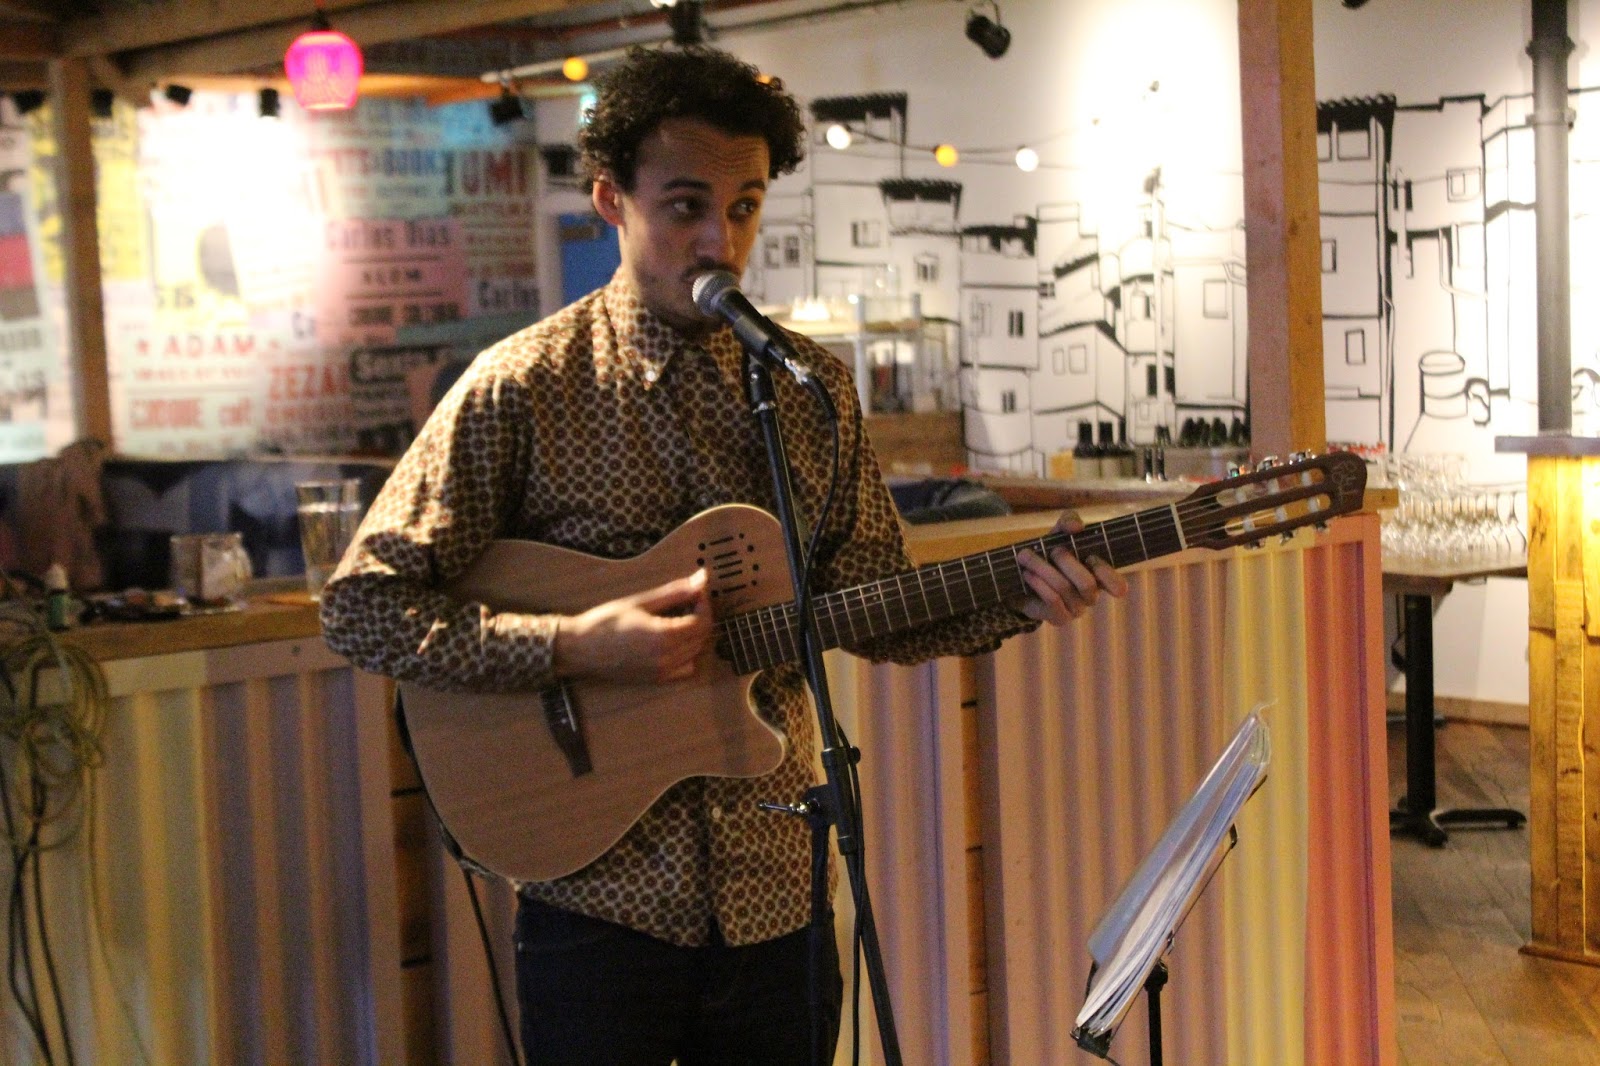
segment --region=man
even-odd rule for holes
[[[690,675],[712,639],[713,619],[704,570],[570,616],[520,614],[452,600],[439,591],[495,538],[528,538],[615,559],[637,555],[706,507],[735,501],[773,508],[766,455],[742,390],[740,345],[729,329],[696,310],[691,283],[708,270],[744,271],[770,181],[799,164],[806,136],[796,103],[781,87],[725,53],[698,49],[634,52],[604,79],[581,141],[596,211],[618,230],[622,265],[609,285],[483,353],[441,403],[376,500],[350,552],[322,595],[328,642],[361,667],[436,688],[529,690],[568,680],[668,684]],[[518,885],[517,959],[524,1048],[531,1064],[807,1063],[806,930],[809,911],[809,830],[803,820],[760,809],[759,802],[795,804],[812,783],[815,736],[800,671],[790,664],[763,672],[752,687],[757,710],[790,740],[781,766],[762,778],[691,777],[669,789],[607,854],[567,878]],[[818,347],[796,336],[798,354],[840,407],[841,482],[813,572],[818,591],[851,587],[908,568],[899,528],[862,427],[848,370]],[[1054,561],[1023,555],[1025,598],[851,649],[900,662],[991,649],[1007,635],[1079,616],[1104,588],[1120,595],[1126,586],[1105,563],[1082,564],[1063,553]],[[786,377],[777,385],[799,509],[807,524],[817,523],[832,471],[833,437],[808,395]],[[840,984],[836,956],[828,980],[836,1032]]]

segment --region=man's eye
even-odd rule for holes
[[[761,206],[759,202],[751,200],[741,201],[735,204],[732,213],[739,218],[749,218],[755,216],[759,211]]]
[[[695,217],[701,213],[701,206],[699,202],[694,200],[674,200],[669,203],[669,210],[675,215],[682,218]]]

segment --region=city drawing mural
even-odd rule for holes
[[[1042,475],[1051,454],[1073,448],[1081,426],[1119,425],[1130,443],[1152,443],[1163,429],[1176,441],[1182,421],[1216,422],[1237,432],[1246,411],[1243,223],[1217,231],[1169,214],[1160,168],[1123,190],[1116,212],[1101,203],[1066,201],[1022,205],[1010,219],[971,221],[961,215],[965,182],[906,175],[906,93],[884,93],[811,100],[814,146],[803,192],[770,197],[748,279],[754,297],[768,304],[836,303],[852,297],[882,304],[885,318],[912,312],[926,323],[950,325],[953,341],[925,329],[891,356],[917,367],[957,353],[969,462],[977,469]],[[888,408],[916,408],[939,402],[913,385],[903,394],[873,397]],[[1096,219],[1114,213],[1135,219],[1131,231],[1105,234]],[[834,151],[826,137],[834,126],[849,131],[850,151]]]

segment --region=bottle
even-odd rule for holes
[[[50,565],[44,576],[46,595],[45,613],[47,626],[50,630],[59,631],[67,629],[69,625],[69,583],[65,568],[58,562]]]
[[[1128,442],[1126,434],[1126,418],[1118,419],[1116,452],[1118,463],[1117,476],[1130,478],[1138,475],[1138,458],[1136,452]]]
[[[1099,478],[1101,463],[1101,455],[1093,440],[1093,425],[1087,421],[1081,421],[1078,426],[1078,442],[1073,451],[1074,467],[1074,477],[1082,479]]]
[[[1098,435],[1097,444],[1100,456],[1100,467],[1099,476],[1103,479],[1120,477],[1120,455],[1117,450],[1112,434],[1112,422],[1101,420],[1098,424]]]

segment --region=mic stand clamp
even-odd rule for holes
[[[763,433],[774,491],[776,515],[783,533],[796,595],[796,620],[800,633],[801,659],[817,716],[825,783],[809,790],[793,811],[813,821],[813,887],[812,962],[809,993],[814,1012],[821,1006],[822,974],[816,969],[821,935],[833,936],[830,918],[824,931],[818,926],[817,899],[826,896],[826,830],[832,824],[850,883],[860,940],[886,1066],[902,1066],[885,971],[871,910],[854,790],[850,785],[855,753],[843,744],[832,709],[823,658],[824,647],[816,631],[802,541],[771,375],[762,359],[753,356],[746,343],[743,364],[747,399]],[[817,1055],[823,1024],[814,1014],[812,1025],[815,1066],[827,1066]]]

